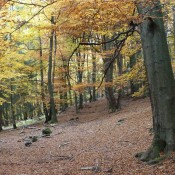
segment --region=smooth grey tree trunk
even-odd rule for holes
[[[173,26],[174,32],[173,30],[174,34],[174,57],[173,57],[175,60],[175,6],[174,4],[172,11],[173,9]]]
[[[107,101],[109,112],[115,112],[118,108],[118,103],[116,98],[115,97],[114,92],[114,88],[111,86],[107,86],[109,85],[105,86],[105,93]],[[112,83],[113,81],[113,77],[114,63],[113,63],[110,65],[111,60],[113,55],[111,54],[106,54],[104,59],[103,57],[103,60],[104,70],[107,70],[105,77],[105,83]],[[105,51],[109,51],[112,47],[111,48],[111,43],[106,43],[108,44],[103,45],[103,50]],[[107,41],[107,38],[104,37],[104,40]]]
[[[141,37],[144,57],[147,73],[150,91],[153,117],[153,124],[154,136],[152,144],[149,149],[145,152],[137,155],[142,161],[146,161],[150,163],[158,161],[157,157],[160,157],[160,152],[168,153],[175,149],[175,86],[170,57],[167,43],[162,13],[161,4],[159,0],[149,2],[138,6],[138,8],[140,15],[150,16],[146,17],[141,25]],[[142,1],[143,3],[146,1]]]

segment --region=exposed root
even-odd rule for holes
[[[148,162],[155,159],[160,157],[159,151],[154,147],[152,147],[154,146],[150,147],[147,151],[140,154],[139,157],[140,160],[146,162]]]
[[[168,157],[171,155],[172,151],[172,150],[167,149],[168,145],[167,145],[163,142],[159,140],[159,141],[155,143],[154,141],[153,145],[145,152],[141,152],[136,154],[135,157],[144,162],[148,163],[150,165],[159,163],[163,161]],[[161,152],[165,153],[162,155],[160,155]]]
[[[146,162],[156,162],[154,161],[160,158],[160,152],[163,151],[164,151],[165,146],[164,142],[160,142],[160,140],[158,141],[153,141],[153,144],[151,146],[146,152],[140,153],[138,157],[141,161]]]
[[[152,160],[151,160],[148,162],[146,162],[150,165],[157,164],[165,160],[168,156],[166,155],[162,155],[164,156],[161,156]]]

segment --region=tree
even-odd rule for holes
[[[173,54],[174,54],[173,58],[175,58],[175,4],[172,9],[173,11],[173,26],[174,40],[174,50]]]
[[[105,82],[107,85],[105,87],[105,92],[108,105],[108,108],[110,112],[114,112],[119,108],[117,99],[115,98],[114,93],[114,89],[112,85],[111,85],[113,81],[113,76],[114,62],[111,64],[112,59],[113,55],[114,54],[110,54],[108,52],[103,60],[104,64],[104,69],[106,72],[105,78]],[[107,51],[109,52],[112,48],[111,43],[106,43],[108,44],[105,44],[103,48],[105,50],[103,51]],[[104,38],[105,41],[110,40],[105,37]],[[109,86],[108,83],[111,83]]]
[[[40,53],[40,69],[41,83],[41,96],[43,107],[44,114],[46,119],[45,122],[47,123],[50,119],[50,115],[49,117],[48,111],[45,100],[46,96],[45,98],[45,94],[44,90],[45,92],[44,79],[44,73],[43,68],[44,70],[43,61],[43,57],[42,42],[40,35],[39,38],[39,43],[40,51],[39,49]]]
[[[142,0],[138,7],[139,14],[145,16],[145,17],[141,25],[141,38],[143,50],[144,57],[147,73],[151,98],[152,109],[153,117],[153,124],[154,136],[151,147],[145,152],[137,155],[140,159],[140,160],[145,161],[150,163],[155,162],[156,158],[160,157],[160,152],[168,153],[175,150],[175,84],[172,69],[170,57],[167,43],[166,36],[163,19],[163,15],[161,7],[161,2],[158,0],[155,1],[153,0],[146,2]]]
[[[53,58],[53,47],[54,41],[53,43],[54,35],[54,29],[51,29],[50,39],[49,58],[48,74],[48,88],[50,99],[50,114],[49,114],[51,117],[51,121],[53,122],[57,122],[56,112],[55,108],[54,93],[54,89],[52,80],[52,76],[53,62],[52,64]],[[51,16],[51,24],[53,25],[55,24],[54,20],[54,16]]]

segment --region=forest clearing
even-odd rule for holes
[[[42,128],[47,127],[42,124],[37,125],[33,125],[23,130],[20,127],[17,131],[11,130],[0,133],[0,155],[0,174],[3,175],[92,175],[96,174],[103,175],[155,175],[173,174],[175,170],[174,162],[175,158],[173,155],[165,161],[156,165],[148,165],[136,159],[135,154],[146,149],[151,142],[152,139],[152,135],[150,131],[152,126],[151,115],[151,109],[149,99],[146,98],[137,100],[129,99],[122,100],[122,110],[118,112],[109,114],[106,107],[105,109],[106,101],[105,99],[100,99],[95,102],[87,104],[85,109],[82,109],[79,114],[75,114],[75,109],[70,107],[68,110],[59,116],[59,124],[50,127],[53,132],[49,137],[41,137],[29,147],[25,147],[25,138],[32,136],[40,136]],[[70,120],[73,118],[78,118],[77,120]]]

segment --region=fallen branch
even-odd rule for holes
[[[89,167],[81,167],[81,170],[87,170],[85,171],[89,170],[97,172],[101,171],[99,170],[101,169],[97,166],[91,166]]]
[[[58,155],[57,160],[70,160],[74,157],[72,156],[59,156]]]
[[[85,167],[81,167],[81,170],[89,170],[97,172],[101,171],[101,169],[100,169],[98,160],[96,160],[96,166]]]
[[[29,129],[36,129],[36,127],[29,127],[31,126],[27,127]]]

